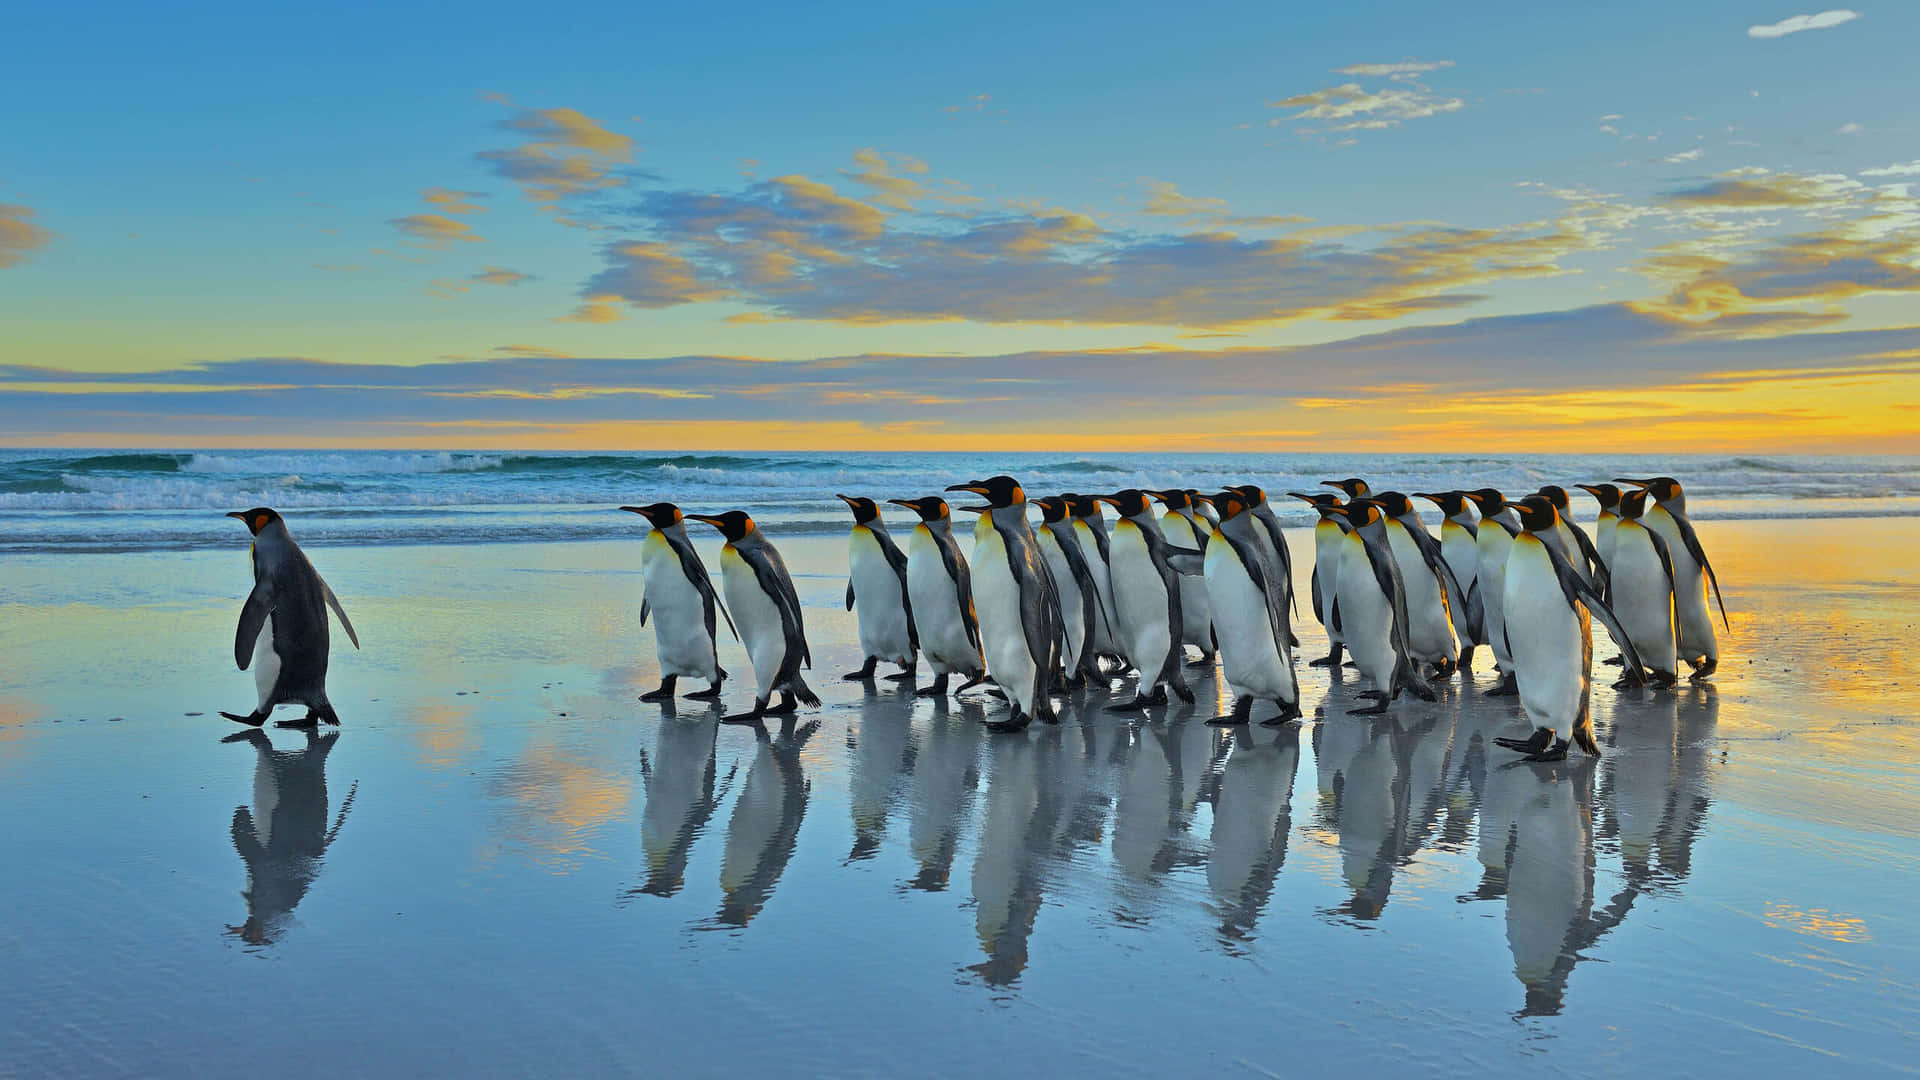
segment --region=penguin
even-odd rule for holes
[[[1514,540],[1505,568],[1503,612],[1521,705],[1536,728],[1531,738],[1495,738],[1496,745],[1522,752],[1528,761],[1564,761],[1570,741],[1558,733],[1565,729],[1581,750],[1596,757],[1601,754],[1592,732],[1589,702],[1591,670],[1591,617],[1599,617],[1626,657],[1629,678],[1642,679],[1640,657],[1614,614],[1591,583],[1582,578],[1557,545],[1546,538],[1555,536],[1559,513],[1548,496],[1533,495],[1516,504],[1523,531]]]
[[[1451,608],[1456,634],[1461,645],[1460,668],[1470,670],[1475,647],[1488,643],[1485,625],[1484,602],[1477,583],[1477,519],[1462,491],[1436,493],[1416,493],[1416,497],[1433,502],[1442,512],[1440,549],[1457,585],[1464,595],[1464,602]]]
[[[1297,605],[1292,582],[1292,561],[1282,528],[1263,488],[1253,484],[1231,486],[1226,489],[1240,495],[1246,501],[1248,510],[1259,526],[1253,531],[1277,569],[1282,593],[1291,612],[1297,616]],[[1299,643],[1296,635],[1288,644],[1296,649]]]
[[[689,699],[718,700],[726,673],[718,663],[715,612],[717,607],[737,641],[740,635],[724,605],[720,603],[701,559],[685,532],[683,515],[676,505],[662,502],[644,506],[624,506],[619,509],[644,516],[652,527],[642,542],[641,563],[644,586],[640,623],[644,628],[651,613],[662,676],[659,688],[639,696],[643,702],[670,701],[679,676],[706,679],[709,689],[686,695]]]
[[[1183,490],[1190,500],[1192,513],[1198,520],[1198,529],[1203,533],[1210,533],[1211,529],[1217,527],[1220,520],[1218,513],[1211,503],[1211,499],[1195,489],[1189,488]]]
[[[886,677],[891,681],[915,682],[919,646],[907,584],[907,557],[893,542],[873,500],[841,494],[835,495],[848,505],[855,521],[849,535],[849,578],[845,599],[847,611],[857,610],[858,635],[865,658],[862,668],[842,676],[847,682],[872,680],[877,661],[884,660],[902,668],[897,674]]]
[[[1349,500],[1359,499],[1371,497],[1372,491],[1368,482],[1361,478],[1352,477],[1342,480],[1324,480],[1318,483],[1322,486],[1328,486],[1335,487],[1344,492]]]
[[[1594,497],[1599,507],[1598,516],[1592,536],[1597,554],[1601,562],[1611,570],[1613,561],[1614,528],[1618,518],[1618,506],[1622,490],[1613,484],[1577,484],[1580,488]]]
[[[1115,525],[1110,547],[1110,568],[1117,621],[1115,628],[1125,654],[1139,673],[1135,699],[1126,704],[1109,706],[1109,712],[1130,712],[1166,702],[1165,687],[1170,687],[1186,703],[1195,700],[1182,675],[1181,630],[1183,626],[1179,572],[1172,563],[1173,551],[1153,516],[1147,492],[1136,489],[1126,489],[1098,500],[1114,507],[1122,517]],[[1200,553],[1186,549],[1180,553],[1189,558]]]
[[[1579,573],[1597,588],[1604,598],[1607,588],[1607,568],[1589,536],[1573,519],[1570,512],[1570,497],[1566,489],[1557,485],[1545,485],[1536,493],[1547,497],[1554,505],[1558,520],[1555,531],[1565,544],[1564,554]]]
[[[1301,716],[1285,597],[1278,584],[1279,570],[1260,542],[1265,527],[1252,515],[1246,496],[1230,489],[1210,498],[1222,521],[1211,531],[1205,550],[1203,572],[1213,611],[1224,676],[1236,697],[1233,712],[1208,723],[1248,724],[1255,699],[1272,700],[1280,709],[1279,715],[1261,722],[1267,726],[1278,726]]]
[[[1043,527],[1036,531],[1036,539],[1052,574],[1059,593],[1064,639],[1063,668],[1068,685],[1080,686],[1100,676],[1096,655],[1096,645],[1104,617],[1091,567],[1073,529],[1068,503],[1064,495],[1036,500],[1043,513]]]
[[[916,690],[916,697],[937,697],[949,693],[949,674],[958,673],[968,680],[958,689],[965,690],[983,681],[985,669],[977,623],[969,564],[952,537],[950,507],[939,495],[913,500],[890,499],[889,503],[911,509],[920,517],[908,539],[908,596],[912,605],[919,646],[936,678],[930,686]]]
[[[305,704],[309,712],[301,720],[280,722],[277,727],[314,728],[320,720],[335,726],[341,723],[326,694],[326,679],[330,650],[327,608],[331,608],[357,650],[357,635],[340,602],[292,538],[280,514],[267,507],[226,514],[245,523],[254,537],[250,552],[255,583],[241,610],[234,640],[234,657],[240,671],[253,665],[259,700],[253,712],[243,715],[222,711],[222,717],[259,728],[279,703]]]
[[[1662,687],[1672,687],[1676,681],[1676,648],[1674,632],[1674,564],[1665,540],[1642,522],[1647,493],[1644,489],[1622,493],[1614,502],[1616,522],[1612,529],[1611,592],[1608,600],[1643,660],[1650,666],[1651,681]],[[1624,677],[1617,686],[1629,685],[1631,677]]]
[[[1004,720],[989,722],[988,729],[997,732],[1023,731],[1035,718],[1056,723],[1050,692],[1063,638],[1061,604],[1055,581],[1026,516],[1026,499],[1022,486],[1008,475],[949,486],[948,491],[966,491],[985,497],[987,506],[960,508],[980,515],[976,525],[972,564],[980,641],[990,675],[1006,694],[1012,713]]]
[[[1216,648],[1206,585],[1203,577],[1182,575],[1179,580],[1182,616],[1180,640],[1182,645],[1192,645],[1200,650],[1201,658],[1189,664],[1194,667],[1209,668],[1213,666]],[[1195,518],[1192,497],[1181,488],[1146,492],[1166,508],[1159,521],[1163,536],[1172,547],[1204,551],[1207,533],[1202,531]]]
[[[1123,649],[1118,638],[1118,619],[1114,607],[1109,562],[1110,540],[1099,501],[1092,496],[1067,493],[1061,496],[1067,503],[1071,512],[1073,534],[1080,546],[1093,578],[1102,618],[1096,628],[1094,646],[1096,659],[1109,658],[1122,670],[1126,665]]]
[[[1337,580],[1343,546],[1341,542],[1350,529],[1346,516],[1335,511],[1341,504],[1338,495],[1289,492],[1291,496],[1305,501],[1314,507],[1320,516],[1315,526],[1315,560],[1311,583],[1311,601],[1314,615],[1326,630],[1330,646],[1328,655],[1310,662],[1310,666],[1326,666],[1338,672],[1344,642],[1337,605]]]
[[[1520,526],[1503,494],[1491,487],[1464,493],[1482,515],[1476,531],[1477,558],[1475,574],[1482,603],[1482,616],[1489,646],[1495,657],[1499,678],[1487,696],[1511,696],[1517,692],[1513,682],[1514,672],[1504,621],[1505,564]]]
[[[1730,629],[1717,579],[1686,512],[1685,494],[1679,482],[1672,477],[1657,477],[1644,480],[1616,479],[1617,483],[1631,483],[1645,490],[1658,504],[1644,513],[1642,522],[1661,535],[1667,543],[1674,566],[1677,655],[1694,668],[1691,679],[1698,682],[1711,676],[1718,668],[1717,640],[1706,601],[1706,588],[1710,583],[1725,627]]]
[[[1353,715],[1381,714],[1401,692],[1409,689],[1424,700],[1435,701],[1436,694],[1416,669],[1408,649],[1408,612],[1405,586],[1387,534],[1386,518],[1379,504],[1369,499],[1356,499],[1344,506],[1326,506],[1327,512],[1346,517],[1352,527],[1341,540],[1340,563],[1336,585],[1344,640],[1363,674],[1373,681],[1375,688],[1359,696],[1378,699],[1373,707],[1348,711]]]
[[[721,717],[721,722],[758,724],[764,716],[791,714],[799,703],[817,707],[821,702],[801,676],[801,667],[812,668],[801,606],[783,558],[746,512],[736,510],[717,515],[685,515],[689,518],[715,527],[725,538],[720,561],[725,596],[732,610],[742,612],[737,626],[753,666],[757,684],[755,704],[751,711]],[[781,704],[769,710],[768,701],[776,691],[781,695]]]
[[[1436,677],[1447,678],[1458,668],[1459,646],[1454,634],[1452,609],[1456,602],[1464,608],[1459,588],[1438,544],[1418,517],[1408,496],[1391,490],[1374,496],[1384,515],[1383,525],[1401,574],[1406,597],[1409,653],[1425,675],[1429,666]]]

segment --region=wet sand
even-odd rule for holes
[[[1465,687],[1373,720],[1345,716],[1360,681],[1300,667],[1307,724],[1227,731],[1200,723],[1228,704],[1216,681],[1201,682],[1201,703],[1134,720],[1102,714],[1094,693],[1053,727],[994,737],[979,725],[999,704],[970,695],[948,707],[838,680],[859,663],[839,541],[782,541],[806,608],[823,707],[762,733],[714,724],[715,711],[689,701],[666,710],[634,700],[656,684],[651,629],[638,626],[638,532],[600,543],[310,549],[360,629],[363,652],[337,641],[330,689],[346,726],[318,737],[275,729],[252,741],[215,713],[252,703],[252,678],[231,666],[232,625],[248,582],[245,552],[9,556],[0,566],[0,1075],[639,1072],[645,1073],[1291,1075],[1331,1068],[1489,1075],[1614,1072],[1911,1074],[1920,1058],[1920,933],[1908,909],[1920,885],[1920,742],[1910,701],[1920,682],[1920,520],[1702,523],[1733,620],[1718,678],[1671,694],[1595,692],[1602,760],[1514,768],[1490,738],[1525,730],[1512,705]],[[1299,626],[1306,657],[1324,646],[1309,613]],[[739,646],[723,642],[722,664],[747,671]]]

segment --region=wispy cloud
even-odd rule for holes
[[[1772,39],[1806,31],[1827,29],[1844,24],[1860,17],[1858,12],[1846,9],[1834,9],[1808,15],[1794,15],[1775,23],[1750,26],[1747,31],[1748,37],[1760,39]]]
[[[532,275],[502,267],[487,265],[482,271],[470,276],[467,280],[476,283],[497,286],[515,286],[534,279]]]
[[[1878,168],[1863,170],[1858,175],[1865,177],[1920,176],[1920,158],[1904,164],[1896,164]]]
[[[1407,60],[1393,63],[1359,64],[1333,69],[1334,73],[1358,77],[1382,77],[1397,81],[1410,81],[1426,73],[1453,67],[1454,60],[1427,61]]]
[[[45,248],[58,235],[32,222],[37,213],[32,208],[17,204],[0,203],[0,268],[12,267],[23,263],[30,253]]]
[[[1195,197],[1184,194],[1171,182],[1148,179],[1142,181],[1151,194],[1140,212],[1151,216],[1181,219],[1208,220],[1218,225],[1250,227],[1294,225],[1312,222],[1312,218],[1299,215],[1240,215],[1235,213],[1226,199],[1214,197]]]
[[[617,166],[632,160],[635,147],[632,137],[611,131],[592,118],[570,107],[521,109],[500,123],[501,128],[530,136],[525,142],[513,148],[480,152],[476,156],[498,175],[518,185],[527,198],[548,208],[568,197],[618,186],[622,181],[612,173]]]
[[[1836,134],[1845,135],[1857,135],[1862,133],[1866,130],[1862,125],[1856,122],[1847,122],[1836,129]]]
[[[459,242],[471,243],[484,242],[484,238],[478,234],[466,223],[445,215],[428,213],[411,215],[389,220],[390,224],[422,246],[444,250]]]
[[[1699,148],[1695,148],[1690,150],[1679,152],[1661,159],[1664,163],[1673,164],[1690,162],[1698,160],[1704,156],[1705,151]]]
[[[1406,121],[1454,112],[1466,108],[1464,99],[1439,95],[1419,86],[1397,86],[1368,90],[1358,83],[1346,83],[1270,102],[1269,108],[1296,110],[1290,119],[1321,122],[1325,131],[1381,130],[1397,127]]]
[[[484,193],[435,187],[424,190],[422,194],[423,200],[443,213],[457,216],[484,213],[485,208],[472,200],[486,198]]]

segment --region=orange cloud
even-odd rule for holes
[[[524,109],[500,123],[503,128],[532,136],[528,141],[514,148],[481,152],[476,156],[491,167],[496,174],[519,185],[528,199],[550,206],[567,197],[618,186],[622,182],[611,174],[614,166],[631,160],[635,149],[632,137],[607,130],[598,122],[575,109],[562,107],[545,109]]]
[[[33,223],[36,211],[24,205],[0,203],[0,268],[8,268],[24,262],[28,254],[46,247],[58,235]]]
[[[439,249],[444,249],[456,242],[476,243],[485,241],[466,223],[441,214],[417,214],[393,219],[389,223],[402,232],[412,237],[423,246]]]

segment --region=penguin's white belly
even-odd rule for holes
[[[1275,641],[1264,590],[1257,588],[1237,553],[1223,536],[1216,533],[1208,542],[1203,572],[1213,605],[1213,619],[1225,678],[1238,695],[1290,703],[1298,701],[1290,666],[1284,662],[1281,645]]]
[[[1673,607],[1669,581],[1647,530],[1634,523],[1617,529],[1613,552],[1611,606],[1644,664],[1658,671],[1673,673],[1676,662],[1676,648],[1672,615]]]
[[[1605,566],[1611,571],[1616,552],[1618,518],[1612,514],[1603,512],[1598,519],[1592,537],[1596,550]]]
[[[1319,583],[1322,610],[1316,612],[1316,616],[1323,624],[1332,643],[1343,642],[1343,634],[1333,627],[1332,609],[1337,597],[1338,577],[1345,533],[1334,523],[1322,521],[1315,526],[1315,551],[1314,574]]]
[[[909,662],[912,654],[905,604],[899,576],[888,561],[872,531],[864,526],[855,526],[850,537],[850,578],[854,590],[859,639],[864,656],[901,664]]]
[[[1482,522],[1477,541],[1476,579],[1479,583],[1484,622],[1489,644],[1500,672],[1511,675],[1512,669],[1504,618],[1505,564],[1514,539],[1496,522]]]
[[[967,636],[957,584],[948,574],[939,548],[922,526],[917,526],[909,542],[908,586],[921,648],[935,674],[959,673],[970,675],[977,673],[981,664],[978,652]]]
[[[1140,693],[1148,693],[1158,684],[1169,653],[1173,646],[1165,584],[1153,562],[1145,540],[1136,527],[1128,524],[1116,529],[1110,544],[1114,598],[1122,644],[1129,660],[1140,672]]]
[[[1362,673],[1372,681],[1378,690],[1391,691],[1396,656],[1392,638],[1393,614],[1391,599],[1379,586],[1363,541],[1355,535],[1350,534],[1343,539],[1338,572],[1339,600],[1345,644]]]
[[[1178,577],[1182,608],[1181,643],[1195,646],[1206,652],[1213,651],[1213,628],[1208,591],[1204,577],[1183,574]],[[1161,521],[1163,533],[1169,545],[1205,551],[1207,540],[1196,535],[1184,516],[1169,512]]]
[[[1677,525],[1663,507],[1656,507],[1644,516],[1666,541],[1673,565],[1675,627],[1678,657],[1692,661],[1700,658],[1717,659],[1717,636],[1707,600],[1707,585],[1704,570],[1687,549]]]
[[[703,598],[686,576],[678,556],[665,541],[650,539],[643,551],[643,572],[646,600],[650,613],[662,675],[684,676],[714,681],[719,677],[714,661],[714,642],[707,629]],[[660,551],[650,551],[656,544]]]
[[[1400,569],[1408,612],[1409,655],[1417,662],[1430,662],[1457,659],[1458,649],[1453,634],[1450,616],[1438,575],[1427,565],[1423,554],[1404,526],[1395,521],[1387,525],[1390,548]]]
[[[1537,539],[1525,536],[1516,541],[1507,561],[1504,604],[1509,643],[1521,703],[1536,727],[1554,728],[1564,738],[1583,709],[1588,690],[1591,641],[1586,608],[1567,604],[1545,546]]]
[[[1081,589],[1057,537],[1043,526],[1035,535],[1055,581],[1062,611],[1062,623],[1065,646],[1063,654],[1065,671],[1071,674],[1079,669],[1083,644],[1087,633],[1085,602]]]
[[[281,666],[280,657],[273,648],[274,616],[269,613],[256,640],[250,666],[253,670],[258,694],[259,708],[264,709],[268,706],[279,677]]]
[[[1449,521],[1442,524],[1442,555],[1461,591],[1462,607],[1452,612],[1455,629],[1462,645],[1485,643],[1484,625],[1477,628],[1471,625],[1469,612],[1465,609],[1464,600],[1473,589],[1477,564],[1477,551],[1474,538],[1458,523]],[[1484,613],[1484,599],[1481,607]]]
[[[765,702],[775,690],[775,681],[786,657],[786,641],[784,625],[779,608],[761,587],[754,570],[728,545],[722,549],[721,562],[725,598],[755,672],[758,699]]]
[[[1019,585],[1011,573],[1005,541],[984,514],[971,561],[980,636],[989,671],[998,685],[1030,716],[1034,712],[1037,665],[1027,645]]]

